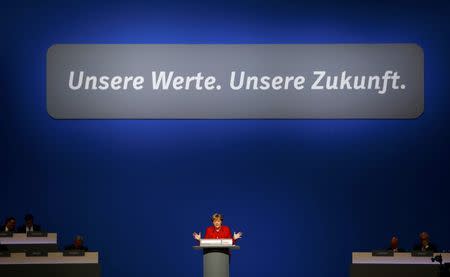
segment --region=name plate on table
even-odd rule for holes
[[[433,257],[433,252],[431,251],[413,251],[412,253],[411,251],[411,256],[416,257]]]
[[[85,251],[83,250],[66,250],[63,252],[63,256],[85,256]]]
[[[232,239],[201,239],[200,242],[200,246],[232,246],[233,244]]]
[[[27,250],[26,252],[26,256],[29,257],[44,257],[48,256],[48,251],[43,250],[39,249],[36,249],[32,250]]]
[[[48,237],[48,233],[46,232],[35,231],[31,232],[27,232],[27,237]]]
[[[11,256],[11,252],[9,251],[0,251],[0,257],[10,257]]]
[[[372,251],[372,256],[385,257],[392,257],[394,256],[394,252],[391,250],[376,250]]]
[[[13,233],[11,232],[0,232],[0,237],[12,237],[13,235]]]

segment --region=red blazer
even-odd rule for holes
[[[217,231],[214,226],[209,226],[206,230],[204,237],[206,239],[233,239],[233,246],[235,243],[235,239],[234,241],[233,236],[229,227],[227,226],[221,226],[221,228]]]

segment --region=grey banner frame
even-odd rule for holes
[[[424,112],[424,50],[416,43],[403,44],[54,44],[47,51],[47,112],[53,119],[416,119]],[[406,87],[403,91],[392,91],[382,94],[367,90],[359,91],[346,89],[315,91],[308,89],[315,77],[311,72],[322,69],[327,71],[327,75],[338,76],[344,71],[356,76],[380,75],[387,70],[397,71]],[[301,90],[232,91],[225,85],[232,70],[239,72],[243,70],[254,76],[301,75],[306,76],[305,89]],[[90,75],[146,76],[144,89],[137,91],[114,91],[110,89],[102,91],[71,91],[67,84],[70,71],[84,71]],[[172,70],[183,75],[193,75],[199,72],[214,76],[223,89],[210,91],[176,90],[161,91],[151,89],[151,71]]]

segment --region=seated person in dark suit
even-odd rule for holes
[[[65,250],[81,250],[88,251],[88,249],[85,245],[84,247],[84,240],[82,236],[78,235],[77,235],[74,240],[73,244],[69,245],[65,247]]]
[[[18,230],[19,233],[37,232],[41,231],[41,230],[40,226],[34,223],[34,219],[33,215],[29,214],[28,214],[24,216],[25,224],[19,227]]]
[[[9,251],[8,247],[5,247],[7,246],[0,243],[0,252],[5,251]]]
[[[404,249],[400,248],[399,245],[399,238],[397,236],[393,236],[391,239],[390,246],[387,250],[392,250],[394,252],[404,252]]]
[[[413,250],[416,251],[425,251],[438,252],[437,246],[430,242],[430,237],[428,233],[424,232],[422,232],[421,234],[420,232],[419,238],[420,242],[418,244],[414,245]]]
[[[5,220],[5,224],[1,227],[0,232],[16,232],[16,219],[13,217],[9,217]]]
[[[9,251],[8,247],[7,247],[4,245],[0,244],[0,252],[7,251]]]

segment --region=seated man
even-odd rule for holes
[[[421,232],[419,236],[419,240],[420,242],[418,244],[414,245],[413,250],[416,251],[425,251],[438,252],[437,246],[431,243],[429,234],[425,232]]]
[[[16,219],[13,217],[9,217],[5,220],[5,224],[1,227],[0,232],[16,232]]]
[[[392,250],[394,252],[404,252],[404,249],[400,248],[399,247],[399,240],[397,236],[393,236],[391,239],[390,246],[387,250]]]
[[[88,251],[88,249],[85,245],[84,247],[84,240],[82,236],[78,235],[77,235],[74,240],[73,244],[69,245],[65,247],[65,250],[79,250]]]
[[[19,233],[37,232],[41,231],[41,230],[40,226],[34,223],[34,219],[33,215],[29,214],[28,214],[24,216],[25,224],[19,227],[18,230]]]

